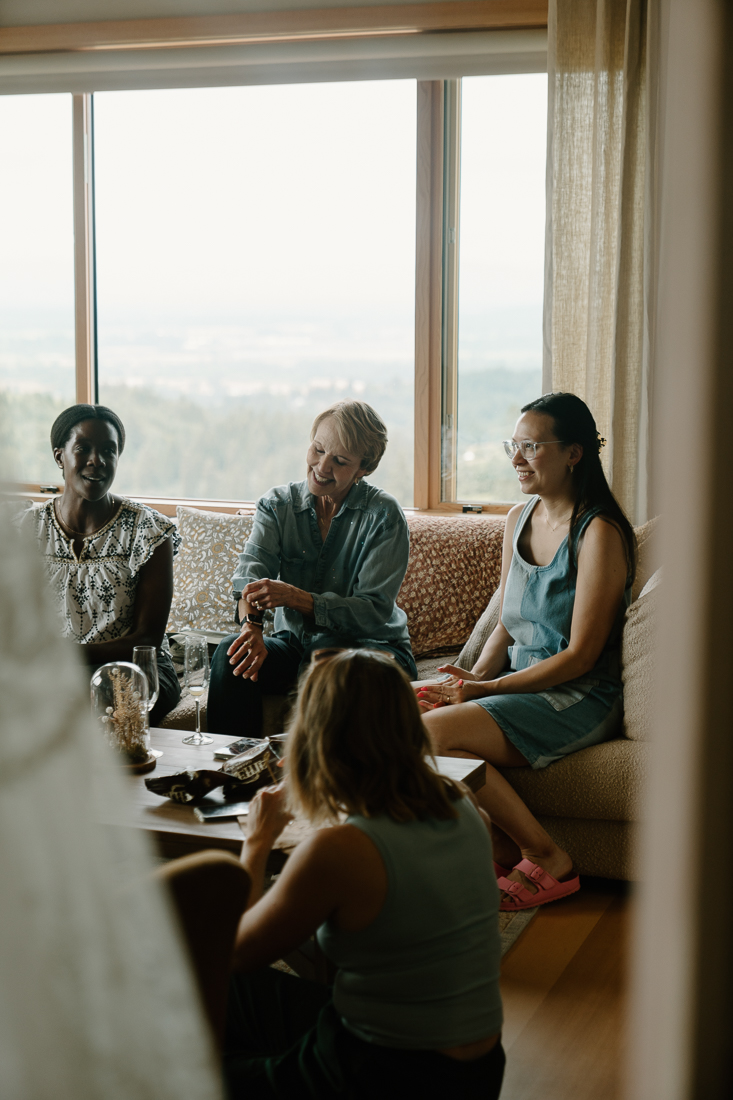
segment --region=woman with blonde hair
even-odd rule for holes
[[[258,502],[253,528],[232,581],[242,630],[222,641],[213,657],[207,714],[209,731],[234,735],[261,736],[263,694],[288,694],[313,650],[329,645],[363,647],[389,651],[414,680],[417,676],[404,612],[395,602],[409,562],[409,534],[404,514],[396,498],[364,480],[376,470],[387,446],[387,430],[380,416],[364,401],[342,399],[316,416],[306,457],[306,479],[271,489]],[[275,634],[263,638],[263,612],[275,610]]]
[[[467,788],[438,775],[430,765],[428,739],[409,680],[390,655],[365,649],[317,653],[303,679],[289,735],[285,786],[261,791],[252,802],[242,862],[252,882],[249,904],[238,929],[224,1059],[231,1097],[374,1097],[387,1086],[406,1095],[497,1098],[505,1065],[500,1039],[498,888],[491,872],[492,852],[487,820]],[[337,971],[332,989],[262,967],[290,953],[313,934]],[[289,820],[293,809],[322,826],[296,848],[272,888],[262,897],[265,866],[274,842]]]

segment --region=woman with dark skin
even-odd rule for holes
[[[125,440],[124,426],[115,413],[103,406],[78,405],[64,411],[55,421],[51,434],[53,456],[64,478],[63,494],[25,515],[21,524],[31,526],[39,544],[63,621],[63,634],[78,643],[83,659],[92,668],[115,660],[131,661],[135,646],[152,646],[158,650],[160,696],[150,716],[154,726],[180,699],[180,689],[164,639],[173,591],[173,557],[178,539],[174,524],[160,513],[111,492]]]

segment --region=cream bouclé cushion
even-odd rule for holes
[[[650,759],[651,746],[640,744],[619,737],[565,756],[544,769],[535,770],[527,767],[499,769],[535,815],[580,819],[630,821],[638,820],[642,813],[644,784]]]
[[[659,567],[657,548],[659,533],[659,517],[656,517],[633,529],[637,540],[637,565],[635,577],[632,589],[632,601],[636,600],[647,582]]]
[[[498,624],[500,609],[500,591],[498,587],[473,630],[468,641],[462,650],[456,662],[457,667],[470,671],[478,659],[488,638]]]
[[[254,517],[210,512],[182,506],[177,506],[177,517],[182,543],[179,553],[174,560],[174,592],[167,632],[172,633],[182,630],[223,631],[235,633],[239,630],[233,619],[234,605],[231,582],[238,560],[251,531]]]
[[[660,593],[661,569],[658,569],[647,582],[638,598],[631,604],[626,613],[622,639],[622,678],[624,694],[624,711],[623,734],[629,740],[646,741],[650,739],[653,708],[653,689],[655,660],[657,607]]]

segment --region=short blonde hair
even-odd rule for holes
[[[343,812],[371,817],[385,814],[400,823],[423,818],[453,819],[458,815],[452,803],[463,794],[458,786],[432,769],[426,759],[432,751],[414,691],[393,656],[376,650],[353,649],[332,651],[325,659],[315,659],[303,675],[289,731],[286,760],[290,805],[314,822],[333,821]]]
[[[313,440],[321,422],[331,416],[336,423],[340,440],[350,453],[361,456],[361,468],[370,475],[377,467],[385,451],[388,440],[386,426],[380,417],[370,405],[362,401],[345,399],[335,403],[316,417],[311,428],[311,440]]]

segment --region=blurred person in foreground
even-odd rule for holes
[[[39,546],[62,625],[62,635],[77,643],[80,654],[91,670],[111,661],[131,661],[135,646],[156,647],[160,692],[149,718],[153,727],[178,703],[181,693],[165,635],[173,592],[173,559],[181,539],[173,522],[150,507],[111,493],[126,437],[121,419],[110,409],[101,405],[78,404],[62,411],[51,428],[51,447],[64,481],[63,494],[25,512],[20,525],[31,530]]]
[[[258,501],[253,528],[232,583],[242,625],[240,633],[224,639],[213,656],[207,710],[208,732],[259,737],[262,731],[262,694],[287,694],[313,650],[327,646],[367,647],[390,652],[412,679],[417,679],[405,612],[395,604],[408,565],[409,535],[403,510],[395,498],[364,480],[377,469],[387,444],[387,430],[379,415],[366,402],[343,399],[315,417],[306,458],[306,480],[273,488]],[[271,637],[263,636],[263,612],[275,609],[275,631]]]
[[[77,649],[62,642],[48,587],[31,539],[8,524],[0,524],[0,799],[0,1094],[7,1100],[222,1100],[213,1046],[164,895],[151,876],[152,864],[142,832],[128,827],[102,827],[96,818],[100,806],[117,819],[124,819],[130,792],[117,766],[108,758],[103,738],[91,728],[88,678]]]
[[[499,986],[498,888],[493,873],[489,821],[467,788],[435,773],[429,762],[430,744],[413,690],[396,660],[388,654],[362,649],[316,653],[303,679],[289,735],[284,786],[260,791],[251,804],[242,860],[253,887],[237,936],[224,1050],[225,1075],[232,1098],[317,1096],[322,1100],[343,1096],[369,1100],[387,1090],[403,1096],[492,1100],[499,1095],[505,1059],[500,1040],[502,1013]],[[263,966],[287,955],[313,934],[337,972],[332,989]],[[297,846],[271,889],[262,897],[265,868],[273,844],[291,818],[291,808],[320,827]]]

